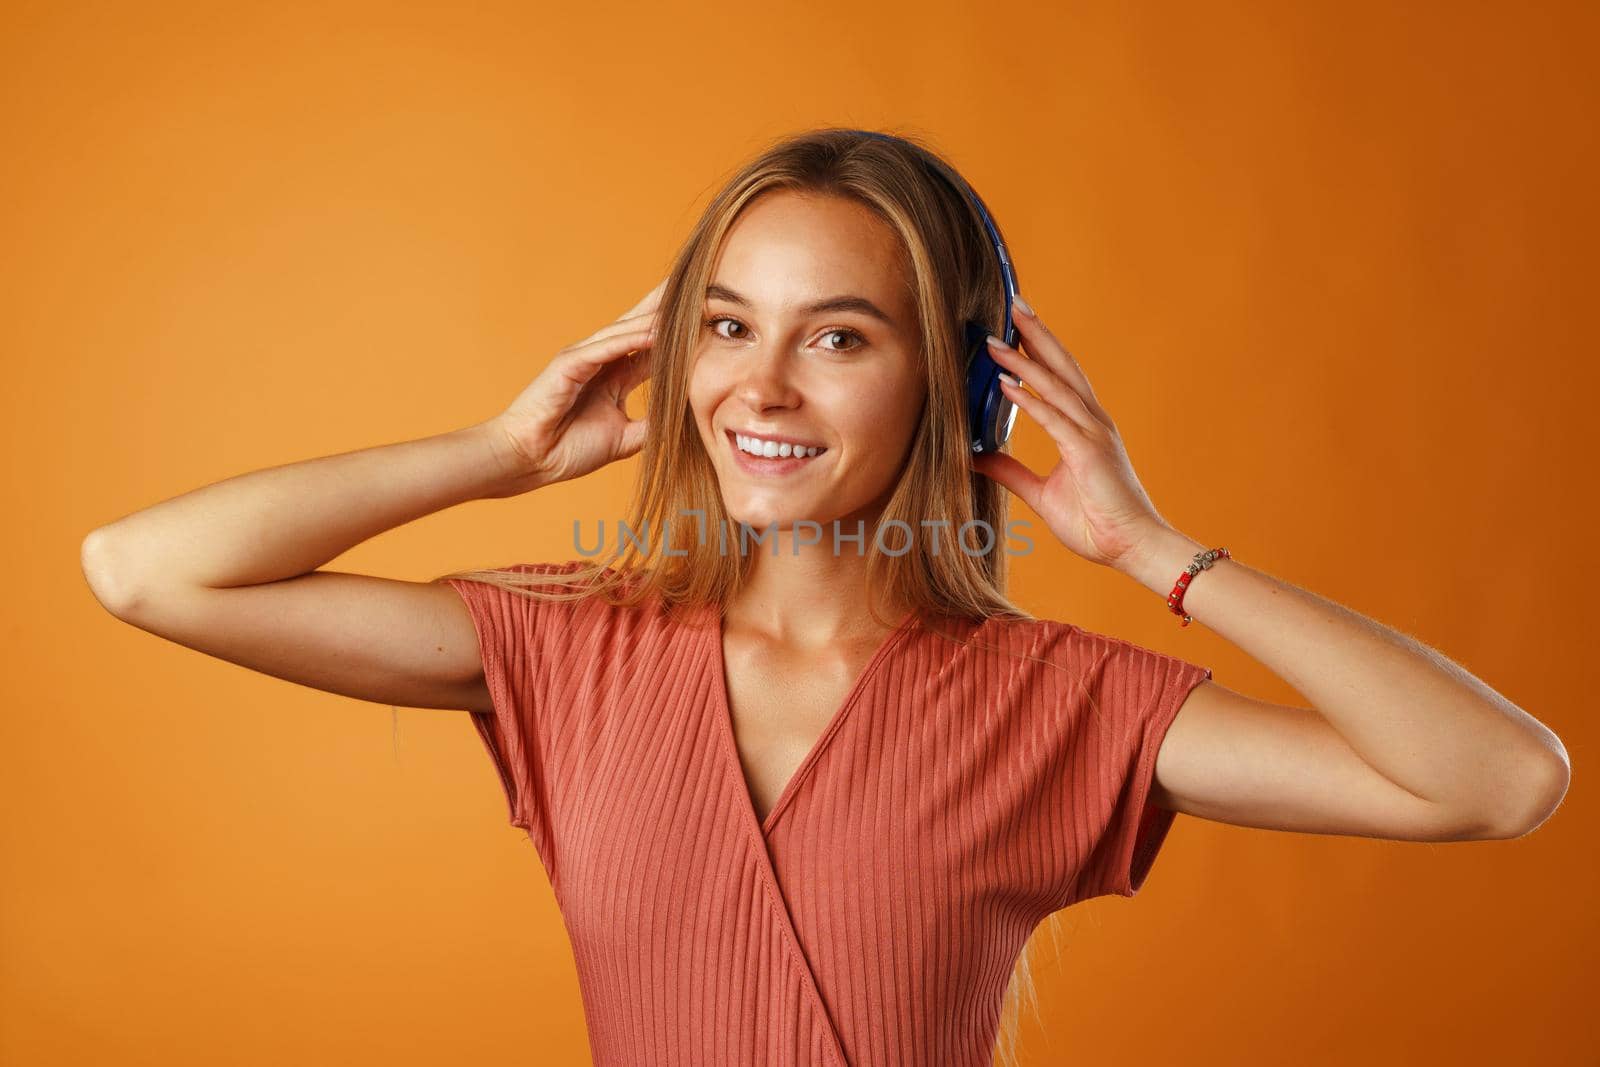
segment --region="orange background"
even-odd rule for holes
[[[0,1060],[6,1064],[587,1063],[584,1021],[567,936],[531,844],[508,824],[498,781],[463,713],[368,705],[253,673],[122,625],[97,605],[78,567],[87,531],[161,499],[252,469],[457,429],[500,411],[554,352],[620,314],[657,280],[718,182],[775,136],[822,124],[873,126],[925,134],[969,176],[1008,231],[1023,291],[1082,361],[1161,513],[1186,533],[1431,643],[1559,732],[1578,771],[1563,808],[1526,840],[1439,845],[1267,832],[1180,817],[1144,892],[1074,908],[1062,958],[1039,966],[1044,1028],[1025,1026],[1026,1063],[1591,1063],[1600,1053],[1587,985],[1597,953],[1592,741],[1596,236],[1596,8],[1575,4],[986,4],[469,5],[11,3],[0,17],[3,423],[10,577],[0,739]],[[570,557],[570,518],[620,515],[635,460],[525,498],[466,504],[375,538],[330,566],[418,580],[458,567]],[[1181,631],[1157,595],[1065,551],[1020,503],[1039,549],[1017,563],[1019,599],[1032,610],[1212,666],[1220,682],[1266,699],[1303,703],[1281,680],[1200,625]],[[1016,452],[1045,465],[1047,438],[1023,415]]]

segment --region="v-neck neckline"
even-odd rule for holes
[[[711,644],[710,656],[717,701],[717,727],[727,763],[737,786],[746,818],[758,829],[763,840],[769,837],[779,818],[803,784],[833,736],[837,734],[882,662],[908,631],[920,612],[914,608],[907,612],[896,627],[886,634],[785,785],[764,819],[759,816],[739,754],[729,698],[724,641],[724,620],[717,604],[709,604]]]

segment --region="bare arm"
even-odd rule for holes
[[[560,352],[505,412],[486,422],[434,436],[297,462],[232,477],[151,506],[91,531],[82,544],[82,567],[95,597],[117,618],[180,644],[267,674],[360,699],[417,707],[491,709],[476,637],[466,606],[448,585],[318,570],[323,564],[379,533],[466,500],[509,497],[585,473],[639,450],[644,425],[626,416],[625,397],[648,373],[646,360],[622,358],[650,346],[648,327],[660,285],[624,317]]]
[[[353,697],[407,706],[488,708],[472,621],[450,586],[316,570],[323,564],[378,533],[463,501],[504,495],[519,473],[494,422],[421,439],[319,458],[243,474],[154,505],[89,533],[82,546],[83,570],[96,597],[116,618],[188,647],[284,679]]]
[[[1562,740],[1544,724],[1439,652],[1352,610],[1230,558],[1202,573],[1185,595],[1184,609],[1266,665],[1312,702],[1314,710],[1269,704],[1208,682],[1197,687],[1174,723],[1157,761],[1157,801],[1169,808],[1240,825],[1409,840],[1495,839],[1522,836],[1541,825],[1560,804],[1570,781],[1570,761]],[[1158,527],[1115,567],[1163,597],[1195,554],[1206,546],[1170,527]]]
[[[1570,757],[1556,733],[1456,663],[1408,636],[1231,558],[1206,570],[1184,595],[1183,609],[1265,665],[1313,703],[1309,709],[1257,701],[1211,681],[1200,682],[1188,696],[1161,742],[1151,798],[1160,806],[1210,819],[1259,828],[1417,840],[1457,840],[1522,836],[1541,824],[1558,807],[1570,784]],[[1018,492],[1076,554],[1126,574],[1165,597],[1192,558],[1206,547],[1162,520],[1134,474],[1118,427],[1095,395],[1082,366],[1041,320],[1019,300],[1017,322],[1028,355],[990,339],[997,363],[1032,385],[1037,397],[1008,381],[1001,388],[1036,419],[1059,447],[1062,459],[1045,478],[1006,453],[975,458],[974,467]]]

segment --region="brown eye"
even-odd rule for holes
[[[851,351],[866,344],[866,340],[858,331],[848,328],[835,328],[827,331],[823,336],[825,338],[837,336],[843,336],[853,339],[854,343],[848,348],[831,348],[830,351]]]
[[[727,339],[738,339],[738,337],[731,337],[716,329],[717,325],[724,322],[732,323],[743,330],[743,324],[732,318],[723,316],[725,317],[717,317],[707,320],[704,324],[705,328],[709,329],[718,336]]]

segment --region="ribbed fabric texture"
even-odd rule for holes
[[[533,600],[481,583],[451,578],[475,622],[494,711],[470,716],[501,778],[512,823],[528,832],[546,869],[571,939],[596,1067],[990,1066],[1007,982],[1029,933],[1051,912],[1106,893],[1132,897],[1143,883],[1175,815],[1147,803],[1158,747],[1185,697],[1211,669],[1057,621],[937,620],[964,648],[906,621],[885,639],[763,823],[757,819],[737,753],[726,697],[720,622],[713,607],[673,622],[660,604],[614,609],[595,597],[569,604]],[[538,573],[578,569],[585,560],[508,566]]]

